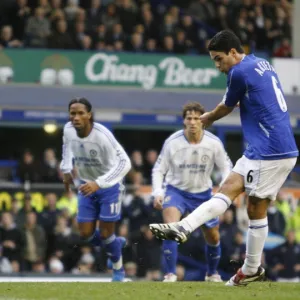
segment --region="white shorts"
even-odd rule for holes
[[[251,160],[244,156],[241,157],[236,163],[232,171],[236,172],[244,177],[244,181],[245,191],[249,196],[254,196],[263,199],[267,198],[271,200],[276,200],[276,196],[290,173],[294,167],[296,163],[297,159],[296,157],[284,159],[276,160]]]

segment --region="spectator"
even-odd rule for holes
[[[160,31],[161,39],[163,39],[166,35],[170,35],[173,36],[175,32],[175,25],[176,25],[173,18],[170,14],[166,14],[168,15],[165,15],[163,25],[162,23],[162,27]]]
[[[283,236],[285,232],[286,224],[286,222],[283,214],[277,209],[276,204],[272,201],[269,206],[267,214],[269,227],[269,231],[273,233],[278,234]]]
[[[66,21],[62,20],[60,20],[56,22],[56,27],[54,31],[50,36],[48,40],[48,46],[49,48],[60,49],[74,49],[75,47],[74,43],[71,37],[67,31],[67,25]]]
[[[79,0],[67,0],[67,4],[64,10],[66,15],[66,18],[68,22],[72,22],[75,18],[77,14],[80,9],[79,4]]]
[[[1,244],[0,245],[0,273],[6,274],[4,273],[8,274],[13,272],[13,270],[12,266],[10,262],[7,258],[2,255],[2,250],[3,248]]]
[[[184,31],[179,29],[176,33],[175,42],[174,52],[180,54],[186,54],[188,50],[188,46],[186,42],[186,38],[185,33]]]
[[[40,7],[39,7],[35,9],[35,15],[29,18],[28,23],[26,29],[26,33],[27,45],[30,47],[37,48],[41,48],[46,47],[47,43],[47,39],[50,33],[50,25],[49,20],[45,17],[45,13],[44,8]]]
[[[35,161],[32,153],[30,150],[26,150],[23,155],[23,160],[20,162],[18,170],[18,177],[20,178],[21,182],[29,181],[30,182],[38,182],[40,181],[40,177],[38,172],[39,168],[39,167]]]
[[[288,231],[286,242],[275,249],[271,252],[271,256],[272,256],[271,260],[274,265],[272,270],[277,276],[277,281],[282,282],[300,282],[299,276],[300,268],[300,245],[296,243],[295,239],[295,235],[294,231]]]
[[[49,270],[51,274],[59,274],[63,273],[64,269],[64,266],[62,262],[58,258],[54,257],[52,257],[51,259],[50,257],[49,264]]]
[[[85,23],[83,22],[76,22],[74,27],[74,31],[72,35],[72,38],[75,44],[75,48],[78,49],[83,49],[84,40],[86,36],[85,31]]]
[[[147,280],[159,280],[160,278],[161,254],[160,243],[152,234],[148,226],[141,227],[140,237],[136,240],[137,246],[137,255],[139,259],[137,263],[138,263],[138,276],[142,277],[146,276]]]
[[[21,47],[23,46],[22,42],[14,38],[13,34],[13,30],[11,26],[7,25],[2,27],[1,30],[0,46],[1,46],[5,48],[16,48]]]
[[[31,10],[27,4],[27,0],[17,0],[15,6],[13,7],[10,19],[11,24],[12,24],[14,35],[17,40],[23,41],[24,37],[24,34],[25,26],[30,16]]]
[[[130,43],[127,48],[129,51],[136,52],[143,52],[144,47],[142,35],[138,33],[133,33],[131,37]]]
[[[231,244],[234,239],[235,236],[238,231],[238,227],[237,226],[234,222],[234,214],[232,209],[228,209],[224,214],[222,218],[224,219],[220,222],[220,234],[223,245],[226,249],[230,249],[231,248]]]
[[[290,219],[289,226],[290,224],[290,229],[294,231],[296,236],[296,239],[297,243],[300,243],[300,201],[298,198],[297,205],[297,206],[293,214]]]
[[[25,270],[29,271],[33,270],[34,264],[38,262],[44,262],[46,251],[47,244],[45,232],[43,228],[37,224],[37,216],[35,212],[29,212],[26,216],[26,221],[23,230],[23,237],[25,242],[25,246],[23,249],[24,266]]]
[[[92,0],[90,8],[87,9],[88,31],[91,32],[95,30],[97,26],[101,23],[102,11],[102,9],[101,0]]]
[[[198,21],[205,22],[213,27],[216,16],[216,13],[215,8],[212,2],[211,1],[203,0],[197,0],[192,3],[189,9],[190,14],[195,17]]]
[[[230,19],[230,16],[228,15],[228,11],[225,5],[219,5],[217,9],[217,16],[215,28],[219,31],[227,29],[229,29],[232,27]]]
[[[71,229],[68,224],[68,219],[62,216],[60,216],[57,220],[54,233],[55,234],[54,241],[54,251],[53,255],[60,259],[62,261],[66,271],[70,271],[75,265],[79,258],[78,247],[73,247],[76,245],[80,245],[80,239],[78,234],[73,233]]]
[[[145,168],[144,175],[147,184],[151,184],[151,182],[152,170],[156,162],[158,157],[158,152],[156,151],[157,150],[151,149],[147,151],[145,159],[145,165],[144,170]]]
[[[115,24],[120,24],[120,19],[117,13],[116,6],[113,4],[109,4],[107,7],[106,13],[102,14],[101,19],[102,24],[106,26],[104,27],[108,29],[106,30],[111,30]]]
[[[27,213],[32,212],[37,213],[36,209],[32,206],[32,198],[30,193],[25,193],[23,200],[23,206],[18,212],[15,216],[15,221],[17,225],[18,228],[23,228],[24,224],[25,224],[26,218]]]
[[[45,200],[47,201],[47,205],[45,209],[41,212],[39,220],[39,224],[44,228],[48,244],[46,256],[48,257],[53,253],[54,249],[53,250],[54,240],[54,230],[57,220],[58,217],[60,213],[60,210],[56,208],[57,200],[57,195],[53,193],[49,193],[45,195]]]
[[[163,41],[164,53],[166,53],[170,54],[174,53],[174,41],[172,36],[168,35],[166,36],[165,36]]]
[[[186,42],[189,47],[195,47],[197,44],[197,32],[196,27],[191,16],[187,15],[184,15],[181,21],[181,26],[180,26],[183,31],[185,31],[186,37]]]
[[[107,32],[106,27],[104,24],[100,24],[97,28],[97,29],[94,36],[94,43],[97,50],[97,46],[99,43],[103,43],[104,45],[102,46],[104,49],[105,45],[107,36]]]
[[[12,216],[8,211],[2,214],[1,220],[0,235],[0,240],[2,248],[2,256],[7,258],[10,261],[13,272],[20,272],[21,256],[21,252],[24,245],[24,241],[22,237],[21,231],[17,228],[13,220]]]
[[[146,44],[145,51],[149,53],[156,53],[157,51],[157,47],[156,40],[151,38],[152,39],[148,39],[146,42]]]
[[[62,197],[61,197],[57,203],[56,207],[60,210],[67,209],[68,213],[69,211],[70,216],[73,216],[77,214],[78,204],[77,196],[74,192],[70,191],[69,192],[65,192]]]
[[[114,24],[111,32],[109,32],[106,38],[108,44],[113,44],[117,41],[125,42],[125,34],[123,33],[123,29],[121,24],[117,23],[118,24]]]
[[[123,0],[122,3],[119,8],[119,14],[121,23],[123,26],[124,32],[127,34],[131,34],[133,31],[134,26],[136,25],[138,21],[138,17],[137,10],[132,0]]]
[[[43,8],[44,12],[45,15],[47,19],[48,19],[48,18],[50,14],[52,9],[50,3],[49,5],[49,0],[39,0],[38,3],[38,7],[39,7]]]
[[[120,52],[124,51],[124,43],[122,41],[118,40],[114,42],[114,51],[116,52]]]
[[[149,209],[141,195],[141,194],[139,190],[139,186],[135,186],[132,193],[128,194],[125,198],[123,205],[123,217],[128,219],[129,221],[129,230],[131,234],[133,237],[140,234],[140,228],[145,225],[149,224]]]
[[[283,38],[277,48],[275,49],[274,54],[275,57],[290,58],[292,57],[292,49],[290,41],[288,38]]]
[[[146,10],[142,12],[142,22],[145,30],[144,35],[146,39],[157,39],[158,37],[158,28],[153,17],[151,10]]]
[[[53,149],[49,148],[44,151],[44,159],[41,168],[42,177],[42,181],[46,183],[53,183],[60,182],[58,171],[57,172],[58,166],[58,161],[56,157],[55,152]]]

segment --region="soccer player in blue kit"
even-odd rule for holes
[[[70,121],[64,126],[63,141],[63,158],[60,167],[63,173],[63,181],[68,192],[73,181],[71,173],[73,166],[73,161],[78,172],[78,176],[81,184],[78,188],[78,216],[79,230],[81,238],[95,246],[103,246],[112,263],[113,271],[113,276],[112,281],[124,281],[125,274],[122,261],[122,249],[126,243],[125,238],[115,237],[115,222],[120,219],[121,205],[121,199],[120,195],[123,177],[127,174],[131,167],[130,160],[123,148],[116,140],[111,132],[102,125],[93,121],[92,111],[92,107],[89,101],[84,98],[77,98],[70,101],[69,106],[69,111]],[[96,228],[97,221],[100,221],[100,233]]]
[[[246,146],[243,155],[236,163],[232,171],[215,195],[211,199],[200,206],[180,222],[165,224],[150,224],[150,229],[158,238],[174,240],[181,243],[186,241],[191,232],[209,220],[223,214],[240,193],[245,191],[249,196],[247,209],[249,218],[249,225],[246,243],[246,257],[243,265],[237,272],[225,285],[232,286],[244,286],[251,282],[264,279],[265,270],[261,266],[261,259],[264,246],[268,233],[267,209],[271,201],[275,200],[280,189],[295,165],[299,153],[294,138],[286,103],[278,76],[272,65],[266,60],[250,55],[245,55],[239,39],[233,32],[225,30],[216,34],[209,43],[208,48],[211,58],[215,63],[216,68],[227,75],[227,89],[222,101],[215,109],[200,116],[202,123],[207,127],[232,112],[235,107],[239,102],[242,129]]]

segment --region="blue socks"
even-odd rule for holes
[[[113,234],[108,238],[102,241],[103,244],[105,249],[108,256],[111,260],[112,261],[113,269],[118,270],[122,268],[123,267],[122,256],[122,250],[123,246],[122,241]]]
[[[221,247],[219,242],[217,245],[210,245],[206,244],[205,251],[206,255],[207,267],[207,275],[210,276],[216,273],[217,273],[217,268],[220,260],[221,254]]]
[[[172,273],[176,275],[176,268],[178,253],[178,247],[177,242],[169,240],[165,240],[164,242],[163,240],[163,251],[165,259],[167,271],[166,273]]]

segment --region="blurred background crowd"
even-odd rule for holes
[[[30,272],[42,274],[63,274],[67,273],[87,275],[91,275],[97,272],[106,273],[112,271],[106,266],[107,257],[100,247],[94,248],[80,241],[76,219],[77,205],[77,192],[63,193],[59,168],[59,159],[51,148],[44,150],[44,160],[40,163],[34,159],[34,155],[28,150],[25,151],[14,178],[24,185],[24,190],[16,193],[0,192],[1,213],[0,234],[0,272],[7,273]],[[157,158],[158,151],[151,149],[145,153],[136,150],[131,153],[132,169],[126,178],[127,189],[123,196],[122,218],[118,225],[117,234],[128,238],[128,243],[123,252],[126,272],[128,277],[150,280],[161,280],[165,264],[161,249],[161,243],[153,237],[147,226],[150,223],[162,221],[161,212],[153,209],[150,189],[152,168]],[[268,216],[270,235],[264,255],[264,263],[269,280],[298,280],[300,268],[300,202],[288,193],[282,191],[278,196],[278,201],[269,207]],[[245,254],[245,233],[248,227],[248,219],[246,211],[246,199],[243,195],[220,219],[222,254],[219,270],[224,279],[231,275],[237,266],[230,263],[231,259],[241,263]],[[200,230],[195,230],[188,242],[179,247],[180,254],[177,270],[179,280],[203,280],[206,268],[205,263],[204,240]],[[40,184],[48,186],[38,190],[30,190],[30,186]],[[213,178],[216,186],[220,177],[216,169]]]
[[[153,53],[206,54],[205,47],[208,39],[218,31],[224,29],[233,29],[240,38],[246,50],[264,51],[273,56],[282,57],[291,57],[291,17],[293,9],[292,1],[286,0],[275,1],[270,0],[139,0],[2,0],[0,4],[0,47],[7,48],[17,48],[21,47],[63,49],[74,49],[87,50],[144,52]]]

